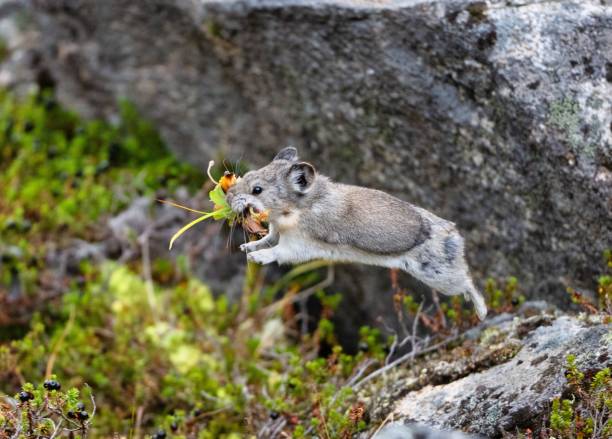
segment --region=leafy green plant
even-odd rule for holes
[[[77,436],[83,438],[87,436],[96,411],[95,401],[91,395],[91,408],[88,412],[85,403],[79,400],[81,394],[77,388],[71,388],[65,392],[61,391],[61,384],[53,377],[37,387],[29,383],[23,385],[21,391],[12,397],[5,397],[4,402],[0,402],[0,437],[52,438]]]
[[[597,314],[603,317],[604,323],[612,323],[612,250],[606,250],[603,255],[605,263],[604,273],[598,277],[597,288],[597,299],[595,302],[584,295],[575,288],[568,287],[567,291],[571,298],[572,302],[582,307],[588,314]]]
[[[262,299],[254,309],[249,309],[248,302],[230,305],[225,297],[214,298],[204,285],[190,278],[168,287],[155,285],[153,305],[146,284],[138,274],[120,265],[106,264],[83,289],[75,289],[64,297],[61,316],[51,321],[41,314],[36,318],[32,329],[24,339],[13,341],[8,349],[0,353],[0,364],[19,364],[25,379],[31,379],[49,367],[49,358],[54,357],[52,369],[64,382],[75,386],[87,381],[96,389],[98,405],[104,408],[97,417],[96,434],[108,435],[116,431],[126,432],[134,428],[132,414],[139,409],[158,428],[183,434],[197,434],[201,437],[241,437],[245,430],[243,419],[250,420],[250,432],[255,433],[269,422],[282,420],[293,425],[289,430],[318,429],[318,422],[333,437],[365,428],[364,422],[350,420],[350,410],[356,399],[347,383],[355,369],[368,358],[381,355],[378,331],[363,329],[364,339],[371,344],[371,351],[349,356],[336,344],[327,358],[318,356],[320,342],[335,342],[331,321],[323,319],[315,333],[296,343],[290,335],[291,323],[269,314],[270,301]],[[328,318],[339,304],[339,298],[319,292],[319,296]],[[162,316],[154,312],[151,306],[165,309]]]
[[[570,434],[574,414],[573,410],[572,401],[565,399],[555,399],[552,404],[552,409],[550,419],[550,425],[552,430],[557,433],[565,436]]]
[[[503,312],[521,304],[525,301],[525,297],[521,294],[519,294],[519,288],[518,279],[512,275],[506,279],[501,287],[496,280],[492,278],[488,278],[485,285],[485,294],[489,308],[495,312]]]
[[[0,288],[13,285],[24,297],[40,291],[44,277],[45,258],[49,250],[76,238],[92,241],[102,240],[97,223],[123,208],[135,197],[142,194],[152,195],[161,187],[171,191],[181,186],[192,187],[198,173],[194,168],[180,163],[169,154],[158,135],[150,124],[138,117],[134,108],[126,102],[119,104],[120,121],[113,125],[95,120],[84,120],[59,106],[51,92],[36,93],[25,99],[18,99],[0,90],[0,189],[3,195],[0,199]],[[9,318],[0,311],[0,321]]]
[[[601,439],[610,437],[612,433],[612,381],[610,369],[605,368],[598,371],[588,378],[584,372],[579,370],[576,363],[576,357],[568,354],[566,366],[566,376],[570,393],[569,398],[558,398],[553,400],[550,416],[550,430],[553,436],[561,438],[584,438]]]

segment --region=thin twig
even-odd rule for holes
[[[383,421],[373,434],[372,433],[371,439],[375,438],[375,437],[383,427],[387,424],[389,420],[393,418],[393,416],[394,412],[392,410],[388,415]]]
[[[436,344],[414,353],[414,348],[408,353],[402,356],[391,363],[373,372],[367,376],[362,380],[354,384],[354,389],[357,389],[373,379],[387,372],[397,366],[409,360],[413,359],[418,355],[422,355],[426,353],[434,351],[447,344],[458,339],[458,338],[464,334],[460,334],[446,339]]]
[[[369,367],[376,363],[376,360],[374,360],[370,358],[365,361],[364,362],[359,368],[356,373],[352,376],[346,384],[345,387],[350,387],[361,378],[361,377]]]
[[[423,308],[424,302],[422,301],[419,306],[415,315],[413,321],[411,336],[412,337],[408,337],[400,343],[400,349],[410,338],[411,340],[413,348],[414,346],[417,338],[416,333],[417,333],[418,325]]]
[[[60,337],[53,347],[52,351],[47,362],[45,373],[45,379],[50,379],[56,359],[59,351],[64,341],[71,329],[75,320],[76,308],[74,304],[70,310],[69,318],[64,328]]]
[[[334,265],[330,263],[327,266],[327,274],[325,279],[318,283],[301,291],[294,295],[288,296],[270,305],[264,309],[265,313],[268,315],[278,310],[291,303],[294,303],[308,298],[319,290],[329,287],[334,281],[335,276]]]
[[[49,439],[53,439],[56,438],[60,431],[63,421],[64,420],[60,418],[58,423],[57,425],[50,419],[47,420],[52,423],[54,427],[54,430]]]
[[[95,417],[97,408],[94,396],[92,391],[90,387],[86,382],[85,385],[90,391],[90,399],[92,403],[92,412],[90,416],[90,420],[94,418]]]
[[[391,359],[398,349],[400,349],[404,346],[410,341],[412,352],[415,352],[415,347],[419,338],[416,334],[417,333],[418,325],[423,306],[423,302],[421,302],[413,319],[412,330],[411,332],[408,332],[407,328],[404,329],[406,335],[402,341],[398,343],[398,336],[395,332],[395,338],[388,354],[385,360],[385,365],[388,365],[391,361]]]
[[[153,231],[153,227],[149,226],[138,239],[138,241],[141,247],[142,257],[142,268],[145,279],[145,284],[149,306],[151,310],[154,320],[158,321],[158,310],[155,296],[151,265],[150,250],[149,241],[150,235]]]

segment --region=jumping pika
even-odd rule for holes
[[[298,160],[297,150],[291,146],[281,150],[270,164],[260,169],[248,172],[228,190],[227,200],[235,212],[242,213],[248,208],[269,213],[269,234],[262,239],[243,244],[240,249],[246,252],[248,260],[261,264],[276,262],[280,264],[301,263],[317,259],[368,264],[403,270],[445,295],[463,294],[473,302],[479,318],[483,320],[488,312],[483,296],[474,287],[464,255],[464,241],[453,223],[437,216],[430,212],[378,190],[332,182],[329,178],[317,173],[313,165]]]

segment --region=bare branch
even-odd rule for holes
[[[438,343],[418,351],[416,352],[412,348],[411,351],[385,366],[375,371],[368,375],[362,380],[354,384],[354,388],[357,389],[361,387],[366,383],[379,376],[389,371],[395,367],[409,360],[411,360],[418,355],[422,355],[426,353],[434,351],[458,339],[462,335],[455,335],[444,340]]]

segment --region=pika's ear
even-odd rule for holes
[[[292,165],[289,170],[288,175],[289,182],[296,192],[303,194],[307,193],[310,189],[316,177],[316,173],[315,168],[310,164],[305,162],[301,162]]]
[[[298,153],[296,148],[290,146],[284,148],[278,152],[276,156],[274,157],[273,161],[278,160],[296,161],[298,156]]]

